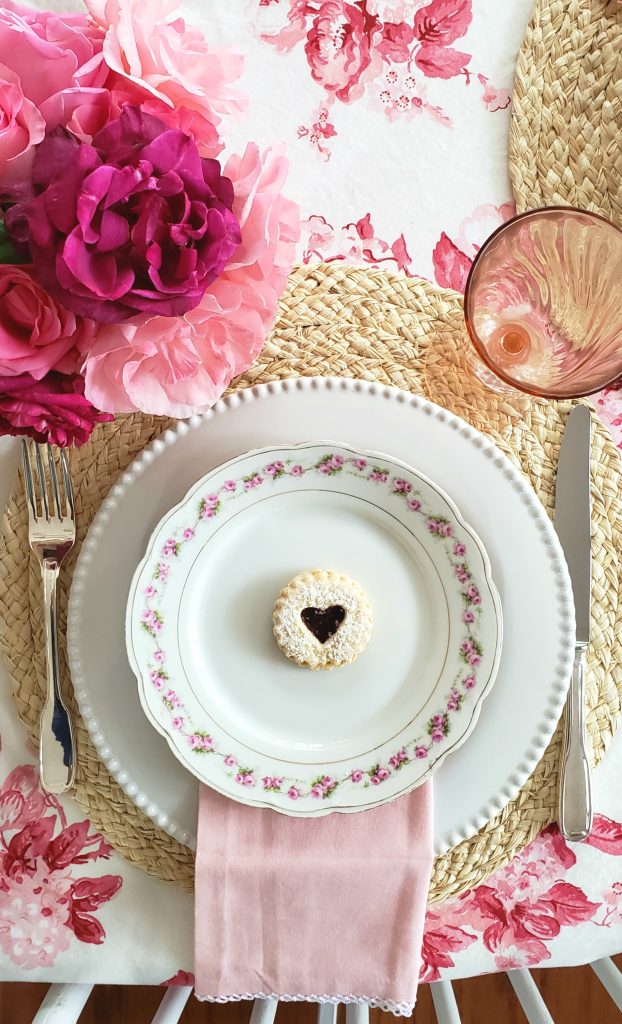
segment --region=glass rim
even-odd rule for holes
[[[487,238],[476,254],[470,267],[465,286],[463,304],[465,325],[471,342],[482,361],[493,374],[514,390],[528,394],[534,397],[559,400],[586,397],[597,393],[619,379],[622,374],[622,353],[620,359],[620,365],[617,372],[596,387],[587,391],[563,393],[540,390],[521,384],[498,368],[488,356],[486,350],[480,341],[470,319],[467,303],[472,285],[472,277],[481,258],[495,238],[517,222],[548,212],[578,213],[603,222],[608,225],[621,236],[622,230],[616,224],[600,213],[568,205],[554,205],[536,208],[516,215],[499,225]]]

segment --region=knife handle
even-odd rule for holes
[[[593,817],[590,768],[587,754],[585,728],[584,681],[586,658],[586,647],[578,647],[575,652],[572,675],[566,708],[565,736],[560,771],[559,818],[560,831],[566,840],[576,842],[584,840],[590,835]]]

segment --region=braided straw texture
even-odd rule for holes
[[[486,434],[525,472],[546,508],[552,509],[555,468],[565,417],[572,405],[500,396],[486,390],[472,374],[467,363],[468,344],[463,327],[462,298],[454,292],[437,290],[426,282],[333,264],[296,269],[291,275],[274,330],[255,366],[234,385],[239,388],[288,376],[337,375],[377,381],[419,393],[457,413]],[[588,679],[588,725],[594,764],[602,758],[620,715],[622,683],[620,572],[618,561],[622,547],[618,452],[604,426],[595,422],[593,442],[593,628]],[[19,714],[35,738],[45,675],[38,566],[28,555],[25,501],[18,481],[4,520],[0,549],[3,572],[0,582],[0,642],[11,673]],[[560,730],[517,798],[475,836],[436,858],[431,885],[430,900],[439,900],[471,888],[507,862],[555,816]],[[151,823],[125,795],[101,763],[73,704],[77,724],[78,766],[76,797],[95,825],[126,858],[156,876],[191,886],[193,871],[193,854]],[[61,576],[60,619],[64,631],[67,599],[75,557],[93,516],[114,481],[135,455],[171,423],[135,414],[99,428],[88,445],[70,454],[77,495],[78,537],[75,553]],[[65,653],[62,649],[63,673],[67,679]]]
[[[545,206],[570,205],[598,212],[622,227],[622,148],[619,141],[622,128],[622,5],[615,0],[536,0],[535,9],[526,31],[516,65],[509,146],[509,169],[518,212]]]

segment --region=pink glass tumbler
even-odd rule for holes
[[[530,211],[507,222],[489,237],[476,256],[466,284],[464,306],[467,329],[481,363],[475,369],[482,380],[495,390],[516,390],[547,398],[566,398],[590,395],[616,380],[622,372],[622,232],[608,220],[596,214],[569,207],[554,207]]]

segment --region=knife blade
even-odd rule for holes
[[[560,771],[559,804],[559,821],[562,834],[570,841],[582,841],[590,835],[592,822],[591,778],[585,738],[585,707],[584,683],[586,652],[590,637],[591,573],[591,514],[590,469],[591,413],[587,406],[579,405],[572,410],[567,420],[559,456],[556,483],[554,524],[570,572],[575,608],[575,654],[566,710],[566,724]]]

